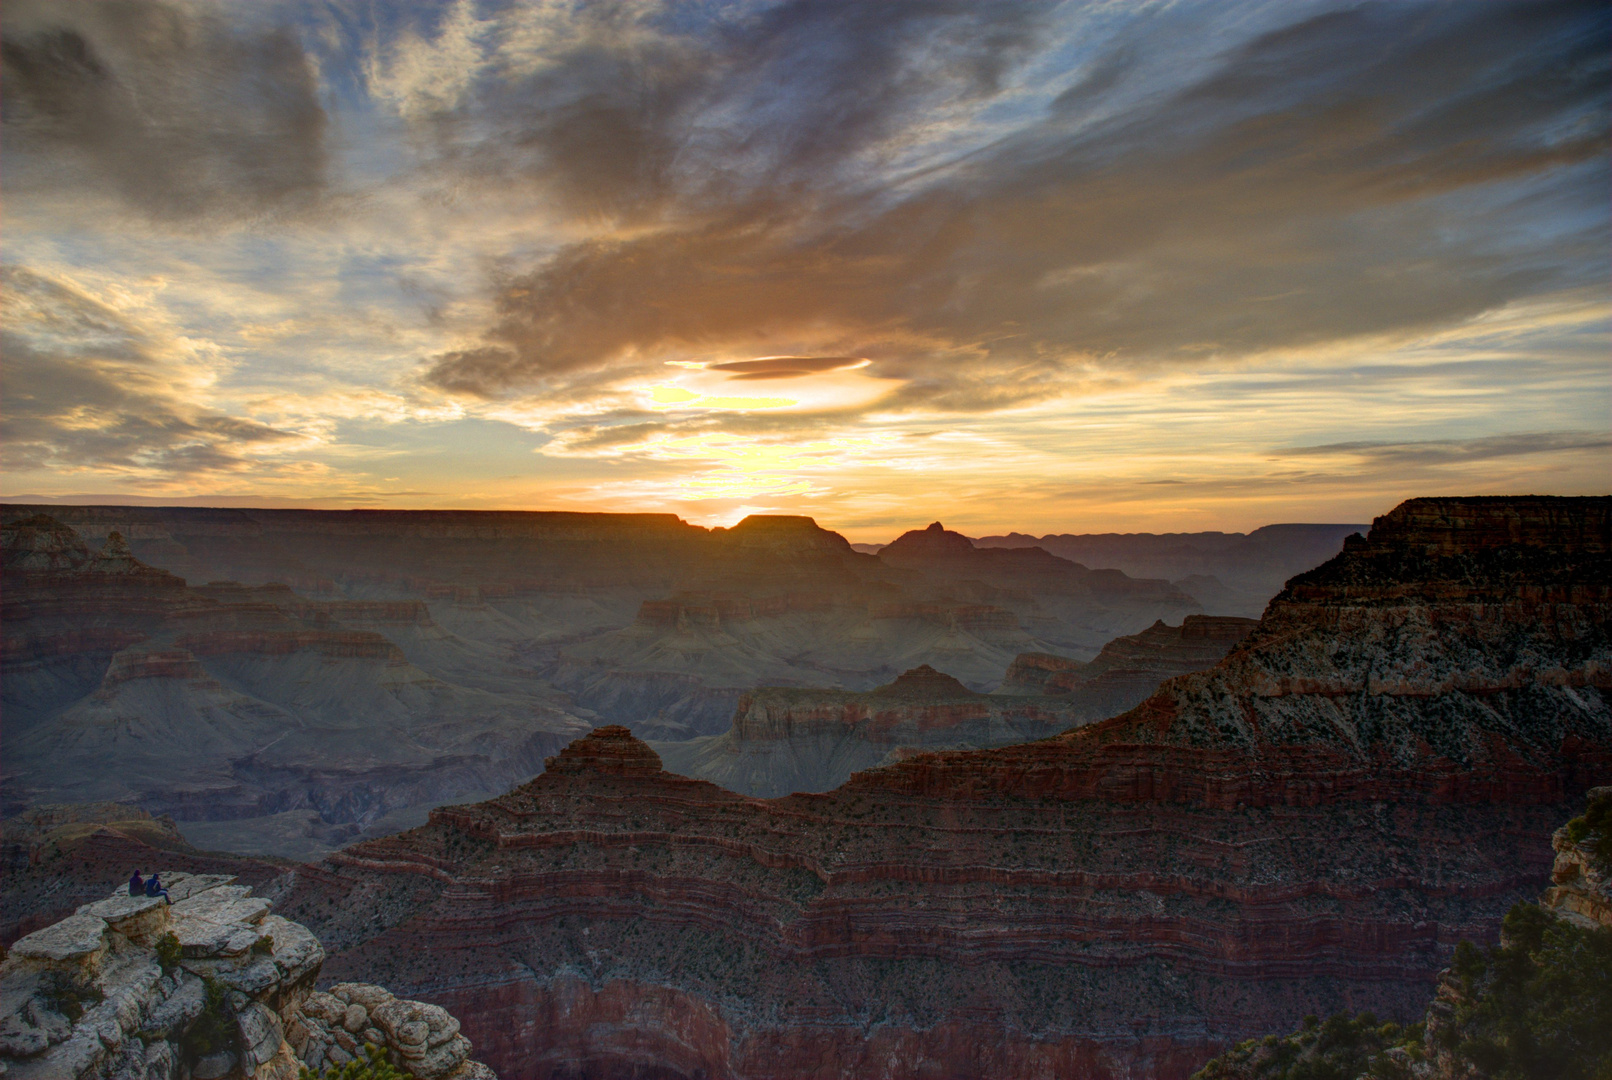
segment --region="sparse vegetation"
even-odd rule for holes
[[[237,1049],[238,1034],[234,1011],[229,1002],[227,986],[215,979],[209,978],[205,981],[205,1003],[202,1013],[185,1033],[183,1043],[186,1050],[193,1057]]]
[[[1406,1061],[1422,1060],[1429,1050],[1450,1057],[1454,1075],[1478,1075],[1497,1080],[1612,1080],[1612,930],[1579,927],[1530,903],[1520,903],[1507,914],[1502,945],[1486,949],[1462,941],[1450,969],[1458,995],[1450,1014],[1433,1027],[1431,1038],[1424,1038],[1424,1025],[1381,1024],[1371,1013],[1338,1014],[1323,1022],[1311,1015],[1297,1033],[1246,1041],[1205,1065],[1193,1080],[1407,1080]]]
[[[154,949],[159,963],[165,972],[169,971],[180,963],[183,955],[182,946],[175,934],[170,931],[162,936],[155,944]]]
[[[1496,1080],[1604,1080],[1612,1075],[1612,930],[1579,927],[1532,904],[1517,904],[1506,916],[1502,946],[1483,950],[1464,941],[1458,948],[1452,970],[1462,994],[1449,1023],[1440,1027],[1438,1045]]]
[[[1568,840],[1589,852],[1596,868],[1606,872],[1612,872],[1612,793],[1605,793],[1590,801],[1584,814],[1569,821],[1566,826]]]
[[[357,1057],[343,1065],[328,1065],[321,1074],[304,1066],[300,1071],[299,1080],[413,1080],[412,1074],[398,1069],[389,1059],[386,1051],[372,1043],[365,1043],[364,1048],[365,1054],[363,1058]]]
[[[53,1011],[75,1023],[80,1019],[85,1011],[104,1000],[104,994],[93,982],[83,978],[75,978],[63,972],[49,972],[41,979],[40,994]]]
[[[258,955],[272,955],[274,947],[274,942],[272,936],[266,934],[255,940],[251,947],[251,953]]]

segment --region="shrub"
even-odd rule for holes
[[[1596,867],[1604,871],[1612,871],[1612,794],[1598,796],[1589,803],[1584,814],[1569,821],[1566,827],[1568,839],[1574,844],[1584,846],[1589,852]]]
[[[1210,1062],[1194,1075],[1194,1080],[1356,1080],[1370,1069],[1384,1066],[1383,1052],[1406,1041],[1408,1037],[1420,1038],[1420,1027],[1407,1030],[1394,1023],[1382,1023],[1372,1012],[1362,1012],[1354,1016],[1342,1012],[1323,1020],[1314,1015],[1305,1016],[1300,1030],[1284,1037],[1270,1035],[1246,1041]]]
[[[154,948],[160,965],[166,971],[170,970],[179,964],[182,958],[182,946],[174,933],[170,931],[162,936],[155,944]]]
[[[1612,929],[1579,927],[1532,904],[1517,904],[1505,917],[1503,945],[1484,950],[1463,942],[1451,967],[1462,991],[1450,1023],[1440,1032],[1442,1047],[1497,1080],[1526,1080],[1545,1076],[1561,1080],[1591,1080],[1612,1075]]]
[[[1612,1079],[1612,929],[1574,925],[1529,902],[1515,905],[1504,920],[1502,945],[1485,949],[1468,942],[1459,943],[1449,972],[1458,993],[1446,1022],[1435,1029],[1438,1050],[1453,1057],[1454,1075],[1486,1076],[1491,1080],[1600,1080]],[[1397,1080],[1407,1075],[1406,1068],[1384,1052],[1402,1046],[1413,1062],[1423,1057],[1424,1027],[1381,1024],[1368,1012],[1351,1018],[1341,1013],[1324,1021],[1306,1016],[1302,1030],[1288,1036],[1246,1041],[1205,1065],[1194,1080]]]
[[[238,1034],[233,1007],[229,1003],[228,988],[215,979],[209,978],[205,980],[205,1003],[201,1014],[184,1035],[183,1046],[191,1055],[198,1056],[236,1049]]]
[[[251,947],[251,953],[258,955],[272,955],[274,944],[272,936],[266,934],[256,940]]]
[[[412,1074],[397,1069],[388,1058],[386,1051],[372,1043],[365,1043],[365,1058],[356,1058],[343,1065],[328,1065],[320,1074],[304,1066],[299,1073],[300,1080],[413,1080]]]
[[[40,993],[51,1009],[76,1024],[85,1011],[104,1000],[104,993],[93,983],[86,979],[73,977],[61,972],[50,972],[43,977],[40,984]]]

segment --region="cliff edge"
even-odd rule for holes
[[[438,1006],[399,999],[379,986],[349,983],[314,991],[326,954],[318,939],[302,925],[272,914],[270,903],[225,875],[172,873],[164,879],[169,897],[130,895],[125,888],[15,942],[0,969],[0,1074],[18,1080],[296,1080],[301,1070],[346,1064],[374,1046],[420,1080],[497,1080],[491,1068],[470,1059],[471,1043],[459,1033],[459,1021]]]

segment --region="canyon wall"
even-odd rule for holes
[[[1135,582],[1116,571],[1095,571],[1040,553],[977,553],[972,557],[893,562],[858,553],[841,537],[802,517],[754,516],[729,529],[702,529],[668,515],[421,511],[315,511],[124,507],[10,507],[0,508],[6,523],[46,511],[96,546],[114,532],[127,540],[128,555],[202,590],[278,589],[274,603],[301,621],[374,633],[397,646],[408,663],[437,680],[499,695],[558,687],[576,709],[628,724],[647,737],[679,739],[724,731],[740,695],[762,684],[870,689],[921,663],[950,671],[976,691],[993,688],[1019,652],[1041,649],[1088,657],[1114,636],[1198,610],[1194,600],[1161,582]]]
[[[116,532],[93,552],[72,529],[46,516],[10,520],[0,530],[4,566],[3,617],[4,805],[9,812],[50,803],[118,801],[184,820],[232,821],[234,832],[209,838],[215,844],[316,856],[387,816],[453,799],[498,792],[540,768],[544,757],[590,725],[570,711],[566,698],[535,679],[483,666],[483,685],[453,683],[420,670],[379,626],[436,631],[418,604],[310,603],[284,587],[250,588],[227,583],[191,588],[181,578],[139,562]],[[289,814],[299,827],[291,848],[274,843]],[[345,833],[319,837],[315,824],[352,827]]]
[[[1091,718],[1069,697],[977,695],[954,678],[924,665],[903,674],[890,684],[867,692],[766,687],[745,694],[739,701],[729,731],[719,736],[654,744],[670,771],[716,783],[738,793],[767,797],[828,790],[844,782],[853,772],[909,756],[926,748],[981,748],[1041,738]]]
[[[494,1066],[507,1076],[1183,1078],[1219,1050],[1246,1037],[1295,1028],[1305,1014],[1364,1009],[1405,1022],[1417,1017],[1457,940],[1492,941],[1510,904],[1539,893],[1552,867],[1548,838],[1585,789],[1612,774],[1612,499],[1411,500],[1326,564],[1293,580],[1252,633],[1212,670],[1173,679],[1130,713],[1034,743],[979,751],[926,753],[858,775],[831,792],[763,801],[665,771],[653,750],[620,727],[604,727],[566,747],[535,780],[491,802],[436,810],[426,827],[353,846],[299,876],[287,908],[319,931],[338,977],[379,980],[451,1006]]]

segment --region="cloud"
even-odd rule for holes
[[[1277,457],[1355,457],[1371,468],[1455,465],[1528,455],[1571,451],[1612,449],[1612,437],[1603,432],[1571,431],[1498,435],[1461,440],[1427,440],[1404,442],[1355,441],[1285,449],[1274,452]]]
[[[90,469],[127,475],[188,476],[239,471],[255,464],[246,451],[289,443],[298,436],[248,419],[221,414],[197,404],[197,367],[178,354],[175,343],[139,325],[136,320],[69,285],[18,267],[0,268],[4,321],[0,336],[6,361],[0,384],[6,406],[0,425],[0,452],[8,472]]]
[[[707,369],[731,373],[730,378],[737,380],[761,380],[789,378],[854,367],[867,362],[861,358],[846,356],[780,356],[760,358],[755,360],[709,364]]]
[[[3,32],[5,166],[8,192],[59,193],[88,187],[108,191],[142,214],[157,220],[176,221],[208,216],[255,215],[305,207],[325,185],[327,121],[313,65],[293,32],[282,28],[236,29],[219,12],[174,3],[95,0],[63,4],[39,0],[14,0],[5,6]]]
[[[434,357],[424,378],[439,388],[482,396],[581,397],[670,360],[776,352],[867,357],[869,374],[896,381],[880,408],[989,411],[1065,394],[1096,370],[1141,370],[1453,325],[1522,298],[1578,287],[1605,277],[1609,15],[1603,5],[1559,2],[1500,5],[1375,5],[1324,12],[1226,46],[1171,85],[1145,56],[1148,43],[1183,31],[1171,9],[1149,10],[1086,65],[1054,103],[952,161],[900,176],[883,167],[934,134],[935,119],[1015,107],[1039,11],[994,24],[1002,5],[784,4],[719,36],[709,51],[638,24],[617,36],[606,19],[550,57],[540,73],[502,82],[488,73],[452,112],[462,154],[506,161],[498,145],[520,147],[534,183],[579,186],[601,214],[629,206],[643,211],[631,228],[602,228],[503,283],[482,342]],[[574,96],[575,114],[542,107],[561,87]]]

